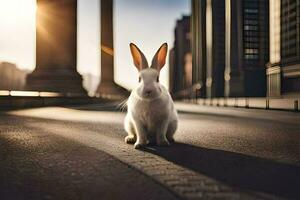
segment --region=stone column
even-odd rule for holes
[[[201,97],[204,98],[206,94],[206,88],[205,84],[206,76],[206,0],[192,0],[191,4],[192,4],[191,24],[192,36],[191,44],[193,57],[193,69],[192,67],[193,73],[193,85],[196,89],[197,97]]]
[[[114,82],[114,58],[113,35],[113,0],[101,0],[101,81],[95,94],[101,96],[106,96],[111,95],[109,96],[120,97],[125,96],[129,93],[127,90],[121,87]]]
[[[206,57],[206,90],[206,98],[210,98],[223,97],[224,95],[224,79],[225,57],[225,0],[207,0],[206,3],[206,52],[207,50]]]
[[[61,0],[57,1],[49,0],[37,0],[37,18],[36,41],[36,68],[27,78],[27,89],[30,90],[47,91],[69,93],[87,94],[86,93],[82,86],[82,79],[76,70],[77,38],[77,0]]]
[[[237,0],[226,0],[225,3],[225,63],[225,67],[224,76],[225,84],[224,93],[225,97],[236,97],[245,96],[244,91],[244,76],[242,68],[243,50],[242,46],[243,42],[242,32],[243,30],[242,21],[242,5],[241,1]]]

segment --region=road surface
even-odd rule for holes
[[[300,199],[300,113],[231,108],[204,107],[181,103],[177,103],[176,107],[180,110],[179,119],[179,128],[175,137],[177,142],[170,147],[157,147],[153,146],[142,150],[135,150],[132,145],[124,144],[125,131],[122,124],[126,112],[118,112],[113,104],[79,106],[81,107],[50,107],[20,110],[12,111],[0,114],[0,199],[182,199]]]

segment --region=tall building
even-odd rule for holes
[[[233,97],[246,96],[253,97],[266,95],[266,82],[265,65],[269,59],[269,0],[192,0],[192,33],[193,75],[193,84],[200,84],[200,97],[214,98],[215,97]]]
[[[179,97],[185,95],[183,91],[191,86],[192,78],[191,65],[189,65],[191,55],[190,40],[190,16],[184,16],[176,22],[174,48],[170,52],[169,64],[170,68],[170,80],[172,80],[172,84],[170,84],[170,91],[174,97]]]
[[[267,74],[268,92],[268,96],[295,95],[300,95],[300,0],[270,0],[270,59],[267,65]]]
[[[269,0],[228,0],[226,3],[226,42],[225,46],[226,50],[224,80],[225,78],[225,97],[234,97],[245,96],[249,97],[264,96],[266,95],[266,84],[265,65],[269,58],[269,17]]]
[[[245,86],[246,96],[266,96],[266,74],[265,64],[268,62],[269,58],[269,0],[257,0],[256,2],[252,0],[244,0],[243,12],[244,16],[243,22],[244,24],[243,30],[244,38],[243,36],[244,44],[244,64],[243,64],[245,72]]]
[[[198,84],[200,89],[199,96],[209,98],[225,96],[226,97],[248,97],[275,96],[287,96],[300,94],[300,0],[192,0],[192,18],[191,16],[192,40],[193,70],[193,85]]]

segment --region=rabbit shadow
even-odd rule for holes
[[[300,199],[300,194],[299,190],[300,182],[300,166],[282,163],[266,159],[228,151],[204,148],[182,143],[175,143],[168,147],[163,147],[151,146],[142,150],[159,156],[169,161],[181,166],[202,174],[231,186],[242,189],[250,190],[254,192],[262,192],[287,198]]]

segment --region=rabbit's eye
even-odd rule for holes
[[[141,77],[139,77],[139,81],[137,82],[141,82]]]
[[[159,82],[159,75],[157,78],[157,82]]]

